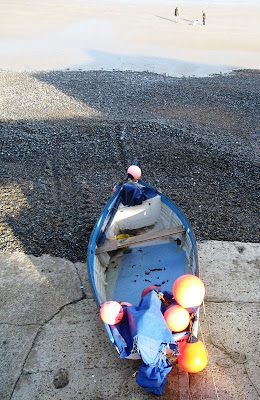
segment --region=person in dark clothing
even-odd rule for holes
[[[177,22],[178,21],[179,11],[177,6],[175,9],[175,21]]]
[[[203,25],[205,25],[206,15],[205,11],[203,11],[202,16]]]

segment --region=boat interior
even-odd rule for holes
[[[101,247],[97,248],[94,263],[94,277],[100,303],[110,300],[128,302],[136,306],[140,303],[142,290],[147,286],[154,285],[160,287],[162,292],[167,291],[172,291],[172,285],[177,278],[185,273],[195,273],[197,267],[196,258],[191,240],[189,227],[185,226],[185,221],[165,200],[160,194],[145,201],[141,204],[129,207],[120,204],[106,235],[105,243]]]

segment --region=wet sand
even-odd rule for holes
[[[175,5],[166,0],[149,2],[145,0],[130,2],[120,0],[109,2],[105,0],[97,1],[83,1],[77,0],[72,2],[59,0],[47,1],[42,4],[36,1],[23,0],[10,2],[6,0],[2,4],[0,19],[0,69],[16,71],[27,70],[77,69],[90,70],[118,70],[147,71],[167,74],[173,76],[201,76],[243,68],[259,69],[260,63],[259,38],[260,32],[260,6],[256,7],[249,3],[225,4],[217,1],[208,3],[206,9],[206,26],[202,25],[202,13],[206,2],[179,2],[179,21],[175,23],[174,12]]]

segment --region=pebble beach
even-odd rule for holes
[[[256,187],[259,180],[259,143],[260,127],[259,104],[260,72],[253,70],[242,70],[227,74],[219,74],[202,78],[179,78],[145,72],[91,71],[17,72],[0,72],[0,88],[2,100],[1,115],[1,191],[0,248],[4,253],[17,250],[38,256],[45,253],[55,256],[64,257],[74,262],[85,260],[87,246],[94,223],[112,192],[113,184],[120,181],[134,158],[139,159],[145,181],[161,190],[182,209],[190,221],[198,240],[208,240],[258,242],[259,236],[258,214],[259,208],[259,192]]]

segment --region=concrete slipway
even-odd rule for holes
[[[37,258],[20,253],[0,254],[0,297],[1,305],[0,316],[1,320],[0,333],[1,352],[0,363],[0,400],[94,400],[119,399],[140,400],[153,399],[158,397],[141,389],[135,382],[135,374],[141,362],[119,359],[108,340],[99,317],[89,284],[85,264],[81,263],[74,264],[65,259],[55,258],[45,255]],[[190,375],[180,370],[179,365],[174,365],[161,399],[165,400],[212,399],[259,400],[260,387],[259,382],[259,273],[260,245],[249,243],[206,241],[198,244],[201,275],[206,287],[205,315],[202,307],[200,323],[200,338],[205,341],[209,354],[209,363],[205,370],[195,375]],[[247,360],[245,364],[231,360],[227,353],[240,352],[241,362],[246,355]],[[212,340],[218,345],[227,347],[224,351],[213,345]]]

